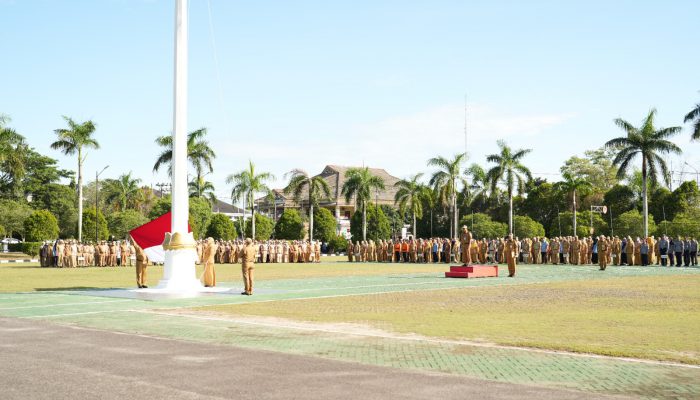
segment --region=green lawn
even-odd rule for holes
[[[700,275],[682,276],[649,276],[584,280],[509,286],[462,288],[413,293],[390,293],[269,303],[200,307],[200,311],[252,316],[267,316],[315,322],[351,322],[406,334],[412,333],[438,338],[467,340],[518,346],[682,362],[700,365]]]
[[[77,268],[41,268],[35,263],[23,263],[11,264],[0,264],[0,292],[13,292],[57,289],[131,287],[135,286],[135,267],[99,267]],[[323,262],[316,264],[256,264],[255,280],[297,279],[298,278],[355,276],[364,275],[378,275],[433,272],[439,273],[449,268],[444,264],[381,264],[347,263],[345,257],[324,257]],[[217,282],[241,282],[240,264],[220,264],[216,266]],[[163,275],[163,266],[149,266],[147,272],[149,286],[155,286]],[[202,272],[202,266],[197,266],[198,277]]]

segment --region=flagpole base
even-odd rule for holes
[[[205,289],[196,276],[195,263],[197,256],[195,249],[185,248],[187,249],[169,250],[165,250],[165,259],[163,279],[159,283],[155,289],[171,292],[199,292]]]

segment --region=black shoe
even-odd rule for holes
[[[244,291],[245,292],[241,292],[241,295],[248,295],[248,293]]]
[[[144,285],[143,284],[142,288],[148,288],[148,286]]]

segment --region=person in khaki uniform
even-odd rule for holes
[[[136,274],[137,284],[139,288],[149,288],[146,284],[147,281],[146,276],[146,269],[149,261],[143,249],[132,239],[132,245],[134,246],[136,258]]]
[[[471,251],[471,247],[472,235],[468,230],[467,225],[462,226],[460,235],[459,239],[461,251],[461,260],[464,267],[472,263]]]
[[[215,260],[219,247],[212,237],[208,238],[203,251],[204,261],[205,265],[203,274],[204,286],[207,287],[214,287],[216,284],[216,277],[214,263],[215,265]]]
[[[506,261],[508,265],[509,277],[514,277],[516,272],[517,245],[516,244],[512,234],[510,234],[505,242],[504,246],[504,250]]]
[[[609,263],[609,256],[611,248],[609,243],[605,236],[600,236],[598,243],[598,259],[600,270],[604,271]]]
[[[242,276],[244,284],[244,291],[240,294],[245,295],[253,295],[253,274],[255,263],[256,251],[251,239],[246,239],[245,244],[243,248],[241,256],[242,272]]]

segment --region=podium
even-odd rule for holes
[[[468,266],[450,266],[450,271],[445,272],[445,277],[450,278],[473,278],[494,277],[498,277],[498,265],[470,265]]]

